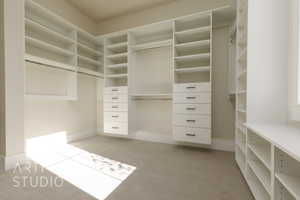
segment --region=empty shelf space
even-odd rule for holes
[[[243,153],[239,147],[237,146],[236,148],[235,157],[238,165],[243,174],[245,174],[246,165],[246,161],[245,154],[243,154]]]
[[[206,59],[210,59],[210,53],[205,53],[203,54],[189,55],[185,56],[181,56],[175,57],[175,60],[178,61],[182,62],[186,61],[197,60]]]
[[[40,40],[30,37],[26,36],[26,43],[30,44],[31,45],[45,50],[48,51],[54,52],[54,53],[63,55],[64,56],[75,56],[74,53],[74,52],[69,51],[56,46]]]
[[[175,21],[175,30],[178,31],[183,31],[193,29],[198,27],[209,26],[211,25],[211,14],[209,13],[200,13],[202,14],[197,14],[189,16],[178,18]]]
[[[128,42],[122,42],[120,43],[112,44],[107,46],[106,48],[114,52],[127,52]]]
[[[106,58],[111,59],[118,59],[127,58],[127,55],[129,54],[125,53],[121,53],[117,54],[107,55]]]
[[[125,78],[129,75],[127,74],[110,74],[105,76],[107,78]]]
[[[266,167],[269,169],[270,169],[270,162],[271,156],[269,150],[268,151],[267,147],[256,145],[252,145],[248,144],[248,147],[253,153],[265,166]]]
[[[179,32],[175,32],[175,39],[177,44],[193,42],[203,40],[209,40],[210,38],[211,30],[211,26],[206,26],[208,27],[203,27],[187,30]]]
[[[148,49],[155,48],[170,46],[172,45],[172,39],[167,39],[169,40],[158,41],[141,44],[133,45],[130,46],[132,50],[136,51]]]
[[[118,69],[127,68],[128,67],[128,63],[120,63],[122,64],[117,64],[107,65],[106,68],[111,69]]]
[[[269,200],[271,199],[270,196],[263,186],[254,173],[252,169],[249,169],[248,172],[248,176],[249,178],[247,180],[249,186],[255,198],[255,199],[260,200]]]
[[[98,56],[103,56],[103,55],[102,51],[94,49],[82,43],[76,43],[78,44],[78,48],[83,50],[84,51],[85,51],[93,55]]]
[[[78,70],[78,72],[85,74],[94,76],[99,77],[103,77],[103,74],[99,72],[89,69],[83,67],[79,67]]]
[[[281,183],[291,194],[296,200],[300,199],[300,189],[299,191],[300,185],[300,177],[285,175],[287,174],[278,173],[274,176],[276,176],[277,180],[281,182]]]
[[[266,191],[270,194],[271,194],[271,174],[265,166],[256,161],[250,160],[248,160],[248,163],[252,170],[255,174],[258,179],[264,187]]]
[[[31,55],[27,54],[25,54],[25,60],[28,61],[38,64],[44,65],[52,67],[64,69],[74,71],[78,70],[77,69],[77,67],[61,63],[57,62],[47,59],[36,56]]]
[[[63,43],[70,44],[74,44],[75,42],[76,41],[71,38],[69,38],[58,32],[36,22],[30,19],[25,19],[25,21],[26,29],[30,29],[30,30],[35,32],[41,34],[54,38],[54,39]]]
[[[204,40],[200,41],[190,42],[185,43],[177,44],[175,46],[176,49],[181,50],[181,49],[183,50],[188,48],[199,47],[209,47],[210,45],[210,40]]]
[[[101,66],[103,65],[101,61],[98,61],[85,56],[79,55],[78,54],[78,59],[84,62],[92,65]]]
[[[211,68],[210,66],[202,67],[203,66],[199,67],[184,67],[175,69],[175,72],[178,73],[185,73],[200,72],[208,72],[212,69]]]

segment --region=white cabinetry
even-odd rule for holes
[[[182,142],[188,142],[204,144],[211,144],[211,104],[212,100],[211,89],[211,72],[212,64],[211,59],[212,53],[211,49],[212,39],[212,13],[210,12],[181,18],[174,20],[174,80],[173,103],[174,110],[173,119],[173,135],[175,140]]]

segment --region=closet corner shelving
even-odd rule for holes
[[[96,37],[84,31],[73,25],[51,11],[41,6],[33,0],[25,0],[25,17],[24,21],[25,27],[25,55],[24,59],[26,63],[26,97],[41,99],[68,100],[77,100],[77,83],[78,81],[77,74],[82,73],[98,77],[103,77],[103,46],[102,42],[96,39]],[[46,73],[53,75],[52,79],[57,81],[51,85],[51,80],[48,80]],[[41,76],[41,83],[35,82],[36,77],[32,76]],[[57,87],[60,91],[54,91]],[[56,85],[58,83],[61,85]]]

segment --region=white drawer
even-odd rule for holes
[[[175,104],[173,105],[174,109],[174,113],[179,114],[207,114],[207,115],[211,114],[211,104]]]
[[[212,137],[210,129],[193,128],[185,127],[175,127],[174,126],[173,131],[174,140],[178,141],[194,143],[207,144],[211,144]]]
[[[207,128],[211,128],[211,117],[206,115],[193,115],[179,114],[175,114],[173,117],[173,122],[175,126],[181,126],[192,127]]]
[[[105,87],[104,90],[104,94],[128,94],[128,88],[127,86],[123,86],[121,87]]]
[[[125,123],[119,122],[109,122],[105,121],[104,124],[104,133],[116,134],[123,135],[128,135],[128,124],[126,121]]]
[[[198,92],[210,92],[211,90],[211,84],[209,83],[188,83],[186,84],[175,84],[174,87],[174,92],[177,93],[181,93]]]
[[[128,104],[126,103],[104,103],[104,111],[119,112],[127,112],[128,110]]]
[[[189,94],[174,94],[174,103],[191,103],[189,104],[197,103],[195,104],[203,103],[207,103],[207,104],[211,103],[211,93],[193,93]]]
[[[121,102],[128,102],[128,95],[117,94],[113,95],[115,94],[105,94],[104,97],[104,102],[114,102],[116,103]]]
[[[128,113],[126,112],[104,112],[104,121],[113,122],[127,122],[128,120]]]

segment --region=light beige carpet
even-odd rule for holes
[[[98,136],[71,144],[74,146],[92,153],[136,167],[136,170],[111,193],[107,200],[254,200],[234,160],[234,154],[229,152],[213,151],[196,148],[146,142]],[[39,187],[35,188],[29,185],[25,187],[14,187],[16,184],[13,179],[16,175],[16,170],[0,174],[0,200],[7,200],[85,200],[96,199],[68,182],[64,182],[63,187]],[[31,177],[36,177],[45,176],[53,178],[53,174],[47,171],[35,170],[34,173],[30,172],[22,171],[21,175],[27,174]]]

